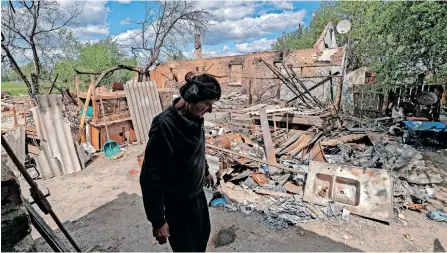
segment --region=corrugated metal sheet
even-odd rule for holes
[[[25,137],[26,133],[25,130],[25,126],[18,126],[16,129],[10,132],[5,135],[5,138],[8,143],[13,151],[16,155],[20,162],[20,163],[24,164],[25,162],[26,155],[25,150]],[[8,155],[8,159],[6,163],[9,168],[12,168],[13,173],[18,177],[22,174],[17,170],[15,165],[12,161],[10,157]]]
[[[62,113],[65,108],[58,94],[52,94],[50,95],[42,95],[38,97],[39,107],[31,108],[36,127],[37,134],[40,140],[41,151],[38,156],[34,156],[39,172],[43,179],[50,178],[56,176],[69,174],[81,171],[84,167],[83,159],[84,155],[78,145],[74,142],[70,129],[69,121],[63,117]]]
[[[146,82],[129,82],[124,85],[125,88],[127,101],[132,119],[132,121],[135,131],[137,139],[139,143],[146,143],[148,140],[148,134],[154,117],[159,114],[162,110],[161,104],[156,84],[152,81],[148,81]]]

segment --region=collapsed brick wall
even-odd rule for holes
[[[329,49],[314,49],[294,50],[287,52],[283,60],[282,52],[276,51],[261,52],[244,55],[169,62],[159,65],[155,70],[151,72],[151,80],[155,82],[159,88],[179,88],[175,85],[184,81],[184,76],[189,72],[200,74],[205,72],[216,76],[222,87],[223,91],[227,94],[231,92],[236,91],[246,94],[250,93],[250,87],[252,90],[253,98],[253,102],[258,103],[265,99],[274,98],[288,99],[295,94],[286,94],[288,90],[276,76],[261,60],[262,59],[271,65],[281,70],[282,74],[286,74],[282,64],[293,69],[300,78],[303,78],[305,85],[309,88],[328,75],[342,69],[342,58],[344,53],[343,48],[333,48]],[[312,92],[319,96],[326,96],[328,87],[322,87]]]
[[[30,234],[31,232],[30,221],[28,213],[23,203],[20,186],[18,181],[11,170],[2,159],[1,170],[1,247],[3,252],[35,252],[36,250],[34,242]]]

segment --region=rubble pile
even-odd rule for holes
[[[222,95],[221,99],[214,104],[214,107],[220,109],[232,109],[241,108],[246,105],[248,100],[248,96],[247,94],[243,94],[239,92],[233,92],[231,93]]]
[[[68,99],[62,99],[62,101],[65,107],[65,109],[63,112],[63,117],[67,119],[69,122],[71,131],[73,136],[76,136],[79,130],[80,120],[80,114],[78,108],[78,106],[74,104]]]
[[[366,178],[366,182],[374,179],[375,172],[388,171],[385,175],[390,175],[388,187],[381,185],[380,192],[389,192],[390,217],[385,219],[371,214],[370,218],[389,222],[396,215],[405,209],[414,208],[421,209],[434,194],[433,184],[442,183],[444,178],[428,173],[421,152],[412,146],[402,143],[401,127],[396,124],[397,118],[390,118],[364,122],[354,117],[345,118],[332,114],[335,123],[331,131],[325,131],[320,127],[315,126],[305,130],[287,129],[287,138],[273,138],[275,161],[270,160],[264,131],[263,135],[236,129],[232,133],[221,124],[207,124],[213,129],[208,132],[207,142],[208,154],[219,157],[219,169],[216,174],[219,184],[214,190],[222,194],[220,205],[230,211],[238,210],[247,215],[256,210],[263,214],[262,223],[271,229],[282,229],[291,226],[301,226],[311,219],[336,219],[349,220],[350,213],[357,213],[368,218],[354,207],[362,204],[370,210],[368,199],[356,199],[355,195],[346,195],[344,199],[333,195],[338,193],[331,192],[330,185],[324,187],[325,177],[314,186],[323,187],[314,194],[322,199],[327,198],[323,205],[304,195],[312,193],[313,189],[306,188],[309,183],[308,176],[313,163],[340,165],[343,170],[347,170],[356,182],[356,170],[367,169],[372,172],[371,179]],[[254,116],[260,115],[259,109],[264,108],[269,113],[287,113],[292,117],[299,115],[320,115],[330,112],[323,110],[312,110],[293,107],[283,108],[273,105],[258,105],[239,111]],[[364,189],[362,185],[348,182],[336,187],[344,187],[342,191],[352,191],[352,185]],[[377,190],[378,185],[373,184],[369,190]],[[270,128],[269,134],[273,135]],[[362,183],[359,176],[358,182]]]

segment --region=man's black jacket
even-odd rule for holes
[[[164,210],[166,201],[179,201],[195,197],[203,190],[204,178],[209,174],[208,169],[208,165],[205,159],[205,138],[203,126],[203,119],[193,119],[187,118],[174,106],[180,99],[176,99],[172,105],[154,118],[152,124],[149,134],[149,140],[145,152],[144,160],[140,177],[140,181],[145,209],[148,220],[152,223],[154,229],[160,228],[165,223]]]

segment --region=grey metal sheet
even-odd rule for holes
[[[25,126],[18,126],[16,129],[6,134],[5,137],[6,140],[16,155],[20,162],[20,163],[24,164],[25,162],[26,157],[25,148],[25,138],[26,134],[25,130]],[[15,176],[19,177],[21,175],[19,171],[17,170],[15,165],[12,161],[10,157],[8,155],[8,159],[6,163],[9,168],[12,168],[13,173],[14,171]]]
[[[139,143],[146,143],[148,140],[148,135],[152,122],[153,118],[157,115],[162,111],[161,103],[156,85],[154,82],[151,81],[147,82],[128,82],[124,85],[126,93],[127,102],[129,107],[133,125],[135,130],[136,136]]]
[[[36,126],[37,134],[41,141],[40,145],[42,150],[38,156],[34,156],[35,158],[38,169],[43,179],[45,179],[60,175],[65,175],[81,171],[84,167],[79,158],[78,150],[72,136],[68,120],[64,118],[62,113],[65,108],[61,100],[59,95],[55,94],[49,95],[42,95],[38,97],[39,103],[39,107],[35,107],[31,109]]]
[[[363,216],[375,219],[390,222],[393,218],[393,199],[392,176],[390,170],[380,169],[372,169],[311,161],[307,177],[303,201],[322,205],[326,205],[332,201],[343,204],[351,212]]]

